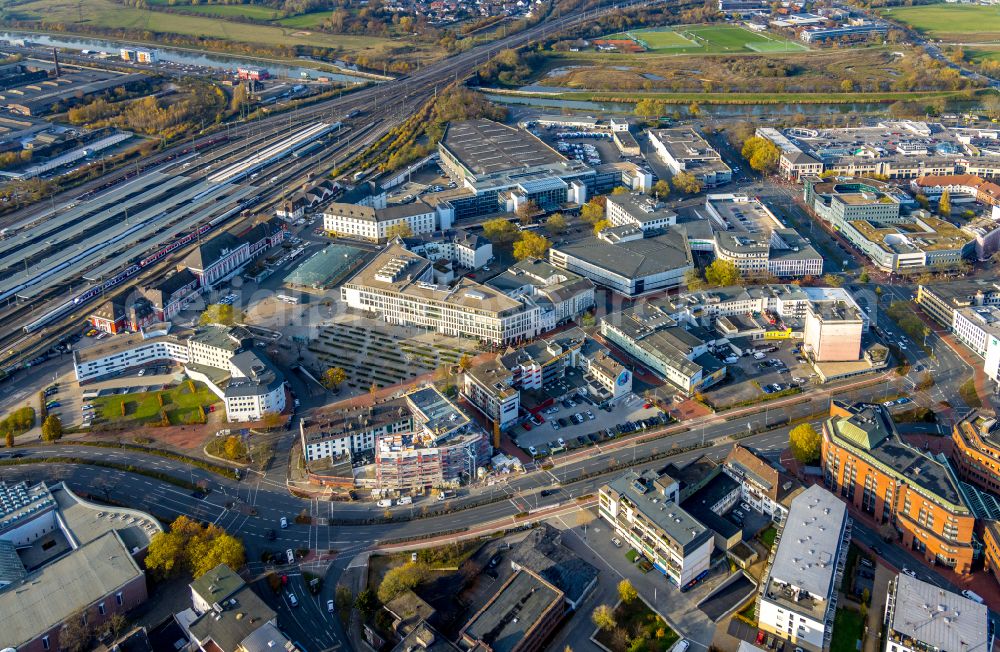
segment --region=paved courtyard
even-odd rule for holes
[[[526,450],[533,446],[541,453],[543,449],[547,451],[554,445],[558,445],[558,438],[564,438],[566,448],[573,448],[595,443],[587,439],[588,443],[579,442],[576,438],[605,430],[626,422],[652,418],[663,413],[656,407],[644,408],[645,402],[641,397],[633,396],[616,405],[608,412],[588,402],[577,403],[574,407],[564,407],[559,401],[551,407],[558,408],[554,414],[542,414],[546,422],[540,426],[530,425],[530,430],[526,430],[524,426],[516,426],[510,434],[516,439],[517,445]],[[570,417],[575,414],[580,414],[585,420],[579,424],[574,424]],[[560,425],[559,418],[569,425],[564,426]],[[588,412],[593,415],[593,419],[588,418]]]

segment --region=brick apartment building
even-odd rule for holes
[[[928,562],[951,567],[957,574],[968,575],[971,571],[975,545],[975,517],[959,484],[959,480],[947,459],[942,456],[933,456],[909,445],[900,438],[888,410],[881,406],[862,403],[850,405],[833,401],[830,416],[823,424],[822,463],[824,480],[831,491],[882,525],[882,534],[897,534],[902,545],[923,555]]]

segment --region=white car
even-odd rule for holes
[[[901,341],[899,343],[899,348],[903,350],[907,350],[907,346],[905,342]]]
[[[334,600],[330,599],[331,600],[327,600],[327,608],[328,612],[332,614],[334,612],[335,606]]]
[[[280,527],[283,529],[287,529],[288,525],[288,522],[286,517],[282,516],[280,519]]]
[[[690,646],[690,642],[685,639],[681,639],[672,648],[671,652],[687,652]]]
[[[537,449],[533,446],[529,446],[528,450],[530,455],[534,456],[537,455]]]
[[[901,571],[908,576],[916,578],[916,574],[913,570],[909,568],[904,566]]]
[[[970,590],[964,590],[960,593],[968,599],[972,600],[980,604],[984,604],[984,599],[980,596],[974,592]]]
[[[297,607],[298,603],[298,600],[294,593],[288,592],[287,597],[288,601],[291,607]]]

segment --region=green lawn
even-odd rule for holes
[[[837,609],[833,629],[833,634],[830,646],[830,652],[857,652],[857,643],[863,636],[864,623],[859,612],[842,607]]]
[[[762,544],[769,550],[772,548],[777,534],[777,530],[774,525],[770,525],[768,528],[761,532],[758,536]]]
[[[664,54],[716,54],[757,52],[768,53],[797,52],[807,50],[806,46],[773,35],[754,32],[741,27],[729,25],[694,25],[669,28],[653,28],[636,30],[610,36],[605,38],[631,38],[645,45],[649,51]]]
[[[309,13],[301,14],[282,19],[277,22],[284,26],[299,29],[310,29],[318,27],[333,13],[329,11],[318,11]]]
[[[125,6],[113,0],[89,0],[79,3],[62,0],[30,0],[17,6],[17,12],[22,20],[43,20],[47,22],[65,24],[67,33],[74,33],[74,25],[80,22],[82,8],[82,23],[108,28],[122,28],[220,39],[241,43],[269,46],[311,46],[340,48],[347,53],[361,53],[376,57],[387,50],[398,48],[407,44],[386,38],[360,35],[332,35],[316,33],[304,33],[282,25],[262,25],[233,22],[214,15],[185,15]],[[441,52],[430,53],[417,45],[417,50],[408,56],[414,59],[438,58]],[[218,7],[200,6],[211,13],[218,10],[246,12],[247,6]]]
[[[596,634],[597,640],[605,647],[613,652],[625,652],[629,650],[640,650],[648,652],[665,652],[672,647],[679,637],[659,615],[652,611],[642,599],[637,599],[630,603],[621,603],[614,609],[614,618],[617,625],[614,631],[602,630]],[[628,642],[626,647],[621,644],[624,640]]]
[[[210,405],[220,402],[217,396],[201,383],[195,383],[195,393],[189,392],[189,383],[186,381],[176,387],[158,392],[147,392],[101,397],[92,400],[96,412],[101,421],[108,423],[156,423],[161,421],[160,409],[165,410],[171,425],[180,425],[200,422],[200,407],[204,407],[207,412]],[[158,395],[163,395],[163,408],[159,405]],[[123,418],[121,405],[124,401],[125,413]]]
[[[280,12],[271,8],[257,5],[192,5],[179,7],[185,11],[223,18],[236,17],[245,17],[257,20],[274,20],[280,16]]]
[[[884,10],[883,15],[903,23],[932,38],[945,40],[1000,41],[1000,8],[994,5],[984,6],[969,4],[930,4],[907,7],[896,7]]]

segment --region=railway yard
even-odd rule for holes
[[[501,48],[519,46],[549,31],[594,18],[596,12],[583,12],[553,19],[493,43],[474,48],[396,80],[374,85],[285,114],[278,114],[235,125],[163,151],[127,170],[110,174],[4,218],[0,226],[5,239],[0,240],[0,371],[5,373],[32,361],[70,331],[98,299],[107,300],[137,283],[157,278],[175,265],[207,232],[235,228],[271,211],[280,200],[311,179],[325,175],[383,137],[447,84],[463,79]]]

